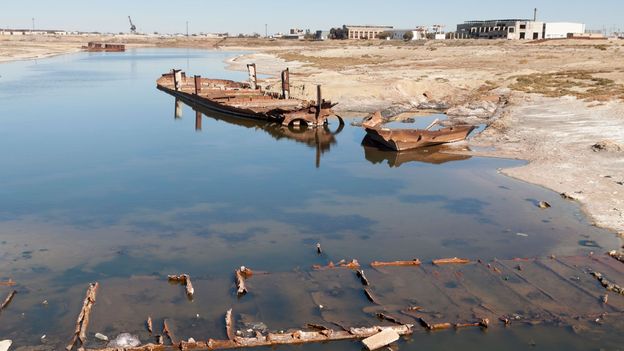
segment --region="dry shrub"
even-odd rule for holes
[[[535,93],[550,97],[572,96],[589,101],[605,101],[618,98],[624,99],[624,85],[615,83],[612,79],[596,77],[594,75],[600,73],[609,73],[607,72],[575,70],[550,73],[538,73],[513,77],[517,81],[510,86],[511,89],[528,93]]]

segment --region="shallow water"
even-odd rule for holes
[[[230,306],[259,314],[270,327],[298,313],[296,306],[280,304],[270,299],[263,305],[246,306],[254,296],[242,302],[231,295],[231,271],[241,265],[268,272],[308,271],[312,264],[353,257],[363,262],[417,258],[424,260],[454,256],[483,259],[583,254],[618,247],[614,234],[588,225],[577,204],[562,199],[556,193],[497,174],[497,168],[520,166],[518,161],[443,155],[431,149],[397,155],[362,143],[364,131],[348,124],[336,134],[286,129],[202,114],[183,104],[178,117],[174,98],[154,88],[157,77],[175,67],[201,76],[245,80],[246,73],[225,71],[223,61],[236,53],[165,49],[142,49],[119,53],[88,53],[0,65],[0,280],[15,279],[18,296],[0,316],[0,339],[12,338],[16,345],[38,345],[43,334],[52,349],[68,340],[88,282],[99,280],[101,287],[90,332],[102,331],[113,337],[124,330],[140,334],[147,314],[174,320],[192,336],[223,337],[220,316]],[[473,343],[477,347],[524,349],[533,341],[544,350],[563,342],[570,349],[578,337],[561,328],[532,327],[483,333],[474,332],[423,334],[400,346],[404,349],[420,348],[443,349]],[[186,272],[197,278],[197,299],[190,305],[178,289],[165,283],[164,276]],[[609,332],[597,342],[608,347],[619,340]],[[333,349],[359,349],[358,343],[338,343]],[[547,200],[553,207],[542,211],[535,203]],[[315,243],[323,244],[324,256],[315,255]],[[297,347],[316,351],[330,345]],[[0,297],[11,290],[0,286]],[[505,344],[510,337],[518,347]],[[577,350],[589,345],[579,341]]]

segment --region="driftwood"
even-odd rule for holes
[[[337,268],[341,268],[356,269],[360,268],[360,266],[359,262],[355,259],[352,260],[348,262],[344,259],[340,261],[334,264],[334,263],[330,261],[326,266],[317,265],[313,265],[312,268],[315,270],[323,270]]]
[[[229,340],[232,341],[235,339],[235,334],[233,330],[233,324],[232,309],[229,309],[226,313],[225,318],[226,332],[226,336],[227,334]]]
[[[369,286],[370,284],[368,280],[365,275],[363,270],[357,270],[356,273],[357,277],[360,278],[361,281],[364,286]]]
[[[471,260],[454,257],[455,258],[449,258],[439,259],[433,260],[433,264],[437,265],[448,264],[466,264],[471,262],[469,261]]]
[[[248,291],[245,284],[245,280],[253,275],[253,271],[245,266],[241,266],[239,270],[238,268],[235,272],[237,288],[237,295],[240,296],[246,294]]]
[[[422,318],[419,318],[419,321],[422,326],[429,330],[439,330],[448,329],[454,326],[450,323],[439,323],[431,324]]]
[[[396,266],[417,266],[421,265],[421,261],[418,259],[412,259],[414,260],[398,261],[387,262],[377,261],[373,261],[371,264],[372,267]]]
[[[189,274],[182,274],[180,275],[168,275],[168,280],[172,282],[177,282],[185,285],[187,297],[192,298],[194,294],[194,289]]]
[[[14,290],[10,293],[9,293],[0,307],[0,312],[6,308],[12,300],[17,291]]]
[[[9,278],[9,280],[7,281],[2,281],[0,282],[0,286],[15,286],[16,284],[13,280]]]
[[[162,333],[169,338],[170,342],[174,345],[176,345],[177,344],[175,336],[174,337],[173,333],[169,327],[167,319],[164,319],[163,322],[163,328]]]
[[[89,318],[92,307],[95,303],[96,299],[97,290],[99,286],[98,282],[90,284],[87,290],[85,298],[83,302],[83,306],[79,314],[77,319],[75,328],[74,333],[70,342],[66,347],[66,350],[71,350],[77,342],[79,340],[82,346],[86,343],[86,334],[89,322]]]

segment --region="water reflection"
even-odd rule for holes
[[[398,152],[378,147],[368,135],[362,140],[362,145],[364,149],[365,158],[371,163],[376,164],[383,163],[385,160],[390,168],[399,167],[405,163],[414,162],[420,162],[434,164],[441,164],[449,162],[467,160],[472,156],[464,155],[452,154],[444,152],[446,150],[444,146],[435,146],[415,149]]]
[[[317,168],[319,168],[322,155],[330,150],[331,146],[337,143],[336,136],[341,133],[344,128],[344,123],[340,123],[338,127],[333,131],[326,125],[316,128],[307,127],[305,124],[299,125],[284,126],[280,124],[258,120],[243,118],[221,113],[208,109],[201,105],[197,104],[190,100],[183,99],[176,97],[174,118],[178,119],[182,118],[182,104],[185,104],[195,111],[195,131],[202,131],[202,115],[212,119],[247,128],[251,128],[264,131],[276,140],[286,139],[307,145],[307,146],[316,150],[315,157],[315,163]]]

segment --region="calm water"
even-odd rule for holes
[[[587,253],[615,248],[619,243],[613,234],[588,225],[576,204],[561,199],[558,194],[499,175],[497,168],[520,166],[518,161],[448,156],[430,150],[401,154],[383,151],[362,143],[364,132],[348,123],[339,133],[293,130],[202,114],[183,104],[177,114],[174,98],[154,88],[157,77],[173,67],[204,76],[243,80],[246,73],[225,71],[223,61],[236,53],[142,48],[124,53],[82,54],[0,65],[0,280],[15,279],[18,296],[0,316],[0,339],[11,338],[18,345],[41,345],[40,336],[47,335],[43,342],[53,350],[68,341],[88,282],[98,280],[102,286],[90,330],[113,336],[122,331],[141,333],[146,315],[171,319],[180,327],[179,336],[223,337],[221,315],[230,306],[258,314],[270,326],[297,312],[295,307],[269,300],[264,306],[250,304],[254,296],[238,301],[231,293],[233,269],[243,264],[260,271],[285,272],[308,270],[312,264],[354,257],[364,264],[373,260],[426,259],[454,256],[489,259]],[[576,349],[615,345],[617,336],[578,337],[564,329],[536,327],[485,333],[473,331],[424,334],[400,345],[402,349],[492,348],[525,349],[534,343],[538,349],[553,349],[561,343]],[[187,272],[196,279],[197,298],[189,304],[177,288],[165,283],[163,276]],[[306,350],[360,350],[359,343],[297,347]],[[321,241],[326,255],[318,258],[313,247]],[[542,199],[554,206],[544,211],[534,205]],[[0,286],[2,299],[10,289]]]

